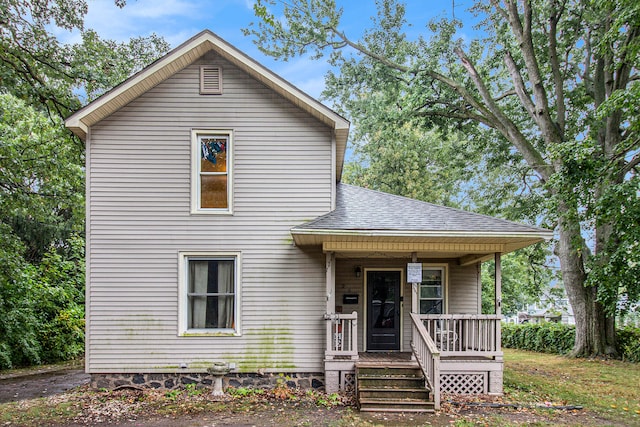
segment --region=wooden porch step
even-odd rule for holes
[[[412,376],[375,376],[367,375],[358,377],[358,386],[362,389],[370,388],[389,389],[403,388],[408,389],[424,389],[424,377]]]
[[[380,398],[364,398],[359,400],[359,410],[365,412],[434,412],[434,402],[416,399],[402,399]]]
[[[407,388],[385,387],[364,388],[360,387],[358,391],[361,399],[372,398],[392,398],[401,400],[408,399],[414,399],[422,401],[428,401],[430,397],[430,392],[425,388]]]
[[[357,392],[358,405],[361,411],[400,412],[429,412],[434,411],[434,404],[431,391],[426,388],[423,374],[416,362],[376,362],[356,363],[356,370]]]

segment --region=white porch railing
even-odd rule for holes
[[[434,406],[436,410],[440,409],[440,353],[434,342],[428,333],[423,322],[417,314],[411,312],[412,326],[412,339],[411,346],[416,359],[422,370],[428,387],[430,388],[433,395],[434,402]]]
[[[327,344],[325,354],[325,359],[333,359],[337,357],[341,358],[358,359],[357,326],[357,311],[350,314],[335,313],[331,314],[325,314],[327,333]]]
[[[434,341],[436,346],[440,351],[441,356],[476,356],[489,357],[502,355],[501,344],[501,315],[463,314],[442,314],[426,315],[417,315],[423,323],[430,338]]]

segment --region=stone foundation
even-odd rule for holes
[[[169,390],[182,388],[189,384],[213,388],[215,377],[207,373],[152,373],[142,374],[91,374],[91,387],[95,389],[112,389],[129,387],[142,388],[164,389]],[[313,389],[324,391],[325,387],[323,373],[260,374],[254,373],[231,373],[223,377],[223,387],[226,391],[227,387],[240,388],[257,388],[270,389],[283,382],[291,389]]]

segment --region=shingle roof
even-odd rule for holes
[[[481,234],[537,234],[550,236],[550,231],[472,212],[441,206],[408,198],[340,183],[337,187],[336,209],[307,223],[294,227],[291,232],[316,230],[365,231],[432,232],[457,234],[462,233]]]

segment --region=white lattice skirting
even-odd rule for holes
[[[344,392],[354,392],[356,384],[356,377],[355,373],[351,372],[341,371],[340,374],[340,390]]]
[[[442,374],[440,377],[440,389],[442,393],[462,395],[483,394],[487,393],[488,386],[487,373],[457,373],[453,374]]]

